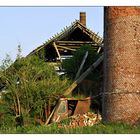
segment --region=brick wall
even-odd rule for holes
[[[104,64],[104,85],[103,106],[103,121],[119,121],[131,123],[135,123],[140,120],[140,8],[134,7],[105,7],[104,12],[105,13],[104,18],[104,34],[105,44],[104,51],[105,55]]]

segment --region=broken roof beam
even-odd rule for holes
[[[67,44],[71,43],[80,44],[86,43],[87,44],[97,44],[92,42],[94,41],[58,41],[55,43],[63,43]]]
[[[60,46],[60,45],[57,45],[57,47],[59,47],[60,48],[61,47],[61,48],[64,47],[64,48],[69,48],[69,51],[70,49],[74,49],[72,51],[74,50],[74,51],[78,49],[81,47],[81,45],[78,45],[78,46],[69,46],[67,45],[67,46]],[[93,50],[97,50],[99,48],[95,46],[92,46],[92,48]],[[68,50],[68,49],[67,49]]]
[[[87,44],[90,45],[94,46],[98,46],[98,44],[92,41],[56,41],[56,44],[60,46],[79,46]]]
[[[97,33],[93,32],[86,27],[82,25],[79,21],[80,20],[75,20],[69,27],[65,26],[67,27],[63,29],[66,29],[62,31],[63,32],[58,33],[52,38],[48,39],[46,43],[45,41],[45,44],[42,45],[30,53],[28,56],[40,50],[45,46],[47,46],[50,42],[50,44],[54,42],[55,40],[55,42],[64,38],[67,39],[64,37],[68,37],[71,33],[72,32],[78,27],[80,29],[86,34],[93,40],[94,40],[93,36],[97,36],[95,37],[99,39],[96,39],[99,41],[95,42],[99,45],[101,44],[103,40],[100,36],[99,36],[95,34]]]
[[[88,55],[88,51],[87,50],[84,56],[81,64],[79,68],[77,73],[76,74],[75,80],[79,77],[84,65]]]
[[[81,81],[83,81],[87,76],[88,75],[103,61],[104,56],[103,55],[101,56],[96,60],[98,61],[96,61],[82,74],[81,75],[78,79],[73,82],[71,86],[67,89],[63,95],[66,96],[70,94],[71,94],[72,91],[76,88],[79,83],[81,83]]]
[[[55,43],[54,41],[53,44],[53,45],[56,51],[60,61],[62,62],[62,60],[58,49],[56,44]]]
[[[97,51],[98,55],[100,53],[101,49],[101,47],[99,47]]]
[[[59,43],[56,45],[63,46],[76,46],[87,45],[91,45],[97,47],[95,46],[100,46],[94,43],[78,43],[80,44],[76,43],[77,44],[73,43],[66,44],[64,43],[60,43],[59,45]]]
[[[58,51],[60,47],[61,48],[65,50],[76,51],[76,49],[69,48],[64,46],[61,46],[57,45]]]

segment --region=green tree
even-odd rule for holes
[[[17,48],[17,52],[18,51],[16,59],[20,59],[22,56],[21,52],[22,54],[22,49],[20,43]]]
[[[0,107],[1,108],[5,108],[4,112],[9,115],[17,118],[22,116],[25,123],[25,120],[29,122],[30,121],[29,119],[34,117],[36,115],[40,116],[39,117],[39,118],[43,118],[43,112],[44,106],[47,106],[49,100],[51,100],[51,104],[53,104],[54,105],[57,100],[60,96],[62,96],[64,90],[69,86],[69,82],[66,78],[60,79],[58,75],[56,73],[53,67],[49,65],[49,64],[38,58],[38,56],[32,56],[30,57],[17,59],[5,72],[1,72],[0,75],[0,79],[5,83],[6,87],[6,93],[2,94],[2,101],[3,101]]]
[[[4,58],[2,61],[0,67],[0,71],[3,71],[7,69],[13,62],[9,54],[6,54],[5,60]]]

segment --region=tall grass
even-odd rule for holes
[[[3,134],[139,134],[140,132],[140,127],[136,127],[125,124],[119,123],[111,123],[105,124],[99,123],[101,124],[97,124],[91,127],[88,126],[79,128],[71,129],[62,128],[58,128],[57,124],[53,124],[49,126],[37,126],[23,127],[11,128],[7,128],[1,127],[0,129],[0,133]]]

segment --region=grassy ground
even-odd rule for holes
[[[58,128],[56,124],[54,124],[50,126],[40,126],[24,127],[12,128],[8,128],[0,127],[0,133],[3,134],[35,134],[139,134],[140,132],[140,127],[136,127],[124,124],[115,124],[111,123],[109,124],[104,124],[106,125],[100,124],[98,124],[91,127],[87,127],[72,129],[63,129]]]

